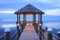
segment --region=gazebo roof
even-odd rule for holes
[[[43,12],[30,4],[29,4],[24,7],[15,12],[15,14],[22,13],[29,13],[30,12],[35,13],[39,13],[44,14],[44,12]]]

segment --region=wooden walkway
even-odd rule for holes
[[[20,40],[39,40],[38,34],[36,33],[33,26],[26,26],[19,39]],[[48,37],[48,32],[44,32],[44,36],[45,38],[42,37],[42,40],[49,40],[47,39]],[[58,40],[54,37],[51,39],[56,40]]]
[[[22,34],[21,35],[20,39],[18,40],[38,40],[39,39],[37,33],[35,31],[33,26],[26,26]]]

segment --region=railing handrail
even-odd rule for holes
[[[51,33],[55,38],[60,39],[56,34]]]
[[[15,39],[14,40],[17,38],[15,36]]]
[[[57,35],[51,32],[48,33],[51,33],[53,36],[54,37],[57,39],[60,39]],[[45,30],[46,32],[46,29]],[[47,32],[48,32],[48,31],[47,30]]]
[[[10,37],[12,38],[16,33],[16,32]]]
[[[0,38],[1,38],[6,34],[4,34],[0,36]]]

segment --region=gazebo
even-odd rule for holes
[[[15,12],[16,15],[17,15],[17,21],[16,24],[19,24],[22,25],[22,27],[26,26],[26,22],[28,22],[26,21],[26,15],[32,15],[33,16],[33,20],[32,23],[33,23],[33,25],[38,35],[39,35],[40,40],[42,39],[41,34],[42,33],[42,14],[44,14],[45,13],[33,6],[33,5],[29,4]],[[21,21],[20,20],[21,20],[20,15],[23,15],[23,21],[22,21],[22,24],[21,24]],[[38,23],[36,23],[36,15],[38,15]],[[38,24],[37,26],[36,24]],[[22,25],[23,24],[23,25]]]
[[[24,7],[15,12],[15,13],[17,16],[17,22],[15,23],[20,24],[21,24],[20,17],[20,15],[23,15],[23,23],[24,23],[28,22],[26,20],[26,15],[33,15],[33,22],[31,23],[36,23],[36,15],[38,15],[38,23],[41,24],[42,24],[42,14],[44,14],[44,12],[43,12],[30,4],[29,4]]]

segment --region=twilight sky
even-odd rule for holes
[[[30,4],[31,4],[39,9],[43,11],[48,15],[60,16],[60,0],[0,0],[0,13],[13,13],[18,10],[25,6],[25,5]]]
[[[60,22],[60,0],[0,0],[0,24],[3,24],[4,23],[6,24],[6,23],[14,23],[14,22],[2,22],[2,21],[14,21],[15,20],[16,21],[16,15],[13,13],[25,6],[25,5],[31,4],[37,8],[43,11],[43,12],[45,12],[46,15],[43,15],[44,17],[43,17],[43,22],[47,21],[46,22],[49,22],[50,21],[50,22],[53,22],[54,21],[54,22]],[[31,20],[31,19],[34,19],[31,17],[31,18],[27,17],[28,19],[27,20]],[[53,25],[56,25],[55,27],[58,26],[56,24],[53,24]],[[53,28],[54,26],[51,25],[51,24],[49,26],[52,26]],[[22,17],[21,17],[21,20],[22,20]],[[11,27],[11,24],[9,25]],[[58,25],[60,25],[60,23]],[[6,25],[4,27],[6,27]],[[13,27],[14,25],[12,25]],[[4,14],[7,13],[7,14]],[[46,16],[46,15],[48,15]],[[12,15],[11,14],[12,14]],[[60,26],[59,27],[60,27]]]

